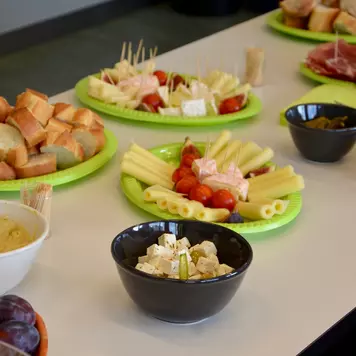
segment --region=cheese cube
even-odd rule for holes
[[[175,254],[174,259],[179,261],[180,259],[180,255],[185,253],[186,254],[188,263],[190,263],[192,260],[191,256],[188,249],[183,249],[179,251],[177,251],[179,252]]]
[[[207,113],[206,107],[204,99],[197,99],[193,100],[190,100],[182,101],[181,106],[182,111],[184,116],[205,116]]]
[[[146,262],[148,262],[148,257],[146,254],[145,256],[141,256],[138,258],[138,262],[142,264]]]
[[[166,233],[164,234],[158,238],[158,241],[159,245],[172,250],[176,248],[176,236],[173,234],[168,234]]]
[[[179,261],[177,260],[171,260],[163,258],[162,258],[159,263],[159,265],[158,269],[162,272],[168,275],[179,274]]]
[[[213,254],[210,254],[208,257],[208,259],[212,261],[213,263],[214,261],[214,267],[216,271],[219,269],[220,265],[219,261],[217,256]]]
[[[189,241],[186,237],[182,237],[184,238],[177,240],[177,250],[179,251],[186,248],[190,248],[191,246],[190,242]]]
[[[149,259],[151,259],[158,256],[160,257],[170,259],[168,258],[173,258],[173,251],[163,246],[159,246],[156,244],[154,244],[147,248],[147,255]]]
[[[191,253],[194,251],[199,249],[200,248],[200,244],[197,244],[193,246],[189,249],[190,254]]]
[[[198,280],[202,279],[202,278],[201,274],[197,274],[195,275],[194,275],[190,277],[189,276],[189,280]]]
[[[153,266],[157,269],[159,265],[159,263],[162,257],[158,256],[155,257],[147,261],[147,263],[148,263]]]
[[[204,257],[208,257],[211,254],[217,255],[217,251],[216,247],[214,243],[210,241],[203,241],[196,250],[201,253]]]
[[[146,263],[140,264],[142,263],[138,263],[136,266],[136,270],[137,269],[141,271],[149,274],[153,274],[155,270],[155,267],[145,262]]]
[[[197,274],[199,274],[199,273],[194,263],[192,262],[190,262],[189,265],[189,276],[193,276]]]
[[[215,271],[215,263],[209,259],[204,257],[200,257],[197,264],[196,265],[197,270],[201,273],[204,274],[213,274]]]
[[[175,274],[173,275],[168,275],[168,278],[175,279],[180,279],[179,276],[180,275]]]
[[[217,276],[222,276],[226,274],[225,269],[225,268],[220,265],[219,266],[219,267],[216,272],[217,274]]]
[[[164,277],[164,273],[158,269],[155,269],[155,271],[153,273],[154,276],[159,277]]]
[[[223,267],[225,271],[225,275],[226,274],[233,272],[234,270],[233,268],[225,264],[221,264],[220,266],[222,269]]]

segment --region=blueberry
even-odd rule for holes
[[[226,223],[244,223],[244,219],[243,218],[239,213],[235,212],[230,215],[230,216],[226,221]]]

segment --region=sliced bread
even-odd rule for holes
[[[317,6],[313,11],[310,17],[308,25],[308,30],[315,32],[326,32],[328,33],[333,31],[333,23],[340,11],[339,9],[335,8],[330,8],[323,6]]]
[[[308,17],[294,17],[287,14],[284,14],[283,17],[284,24],[289,27],[295,28],[304,29],[307,27],[308,21]]]
[[[295,17],[305,17],[309,16],[311,12],[312,12],[316,5],[316,1],[314,0],[285,0],[280,2],[280,6],[284,13],[290,16]]]
[[[24,144],[13,148],[8,151],[6,162],[11,166],[14,167],[20,167],[24,165],[28,162],[28,152],[26,147]]]
[[[56,154],[57,160],[57,167],[60,169],[65,169],[74,166],[78,164],[84,160],[84,150],[82,146],[75,140],[71,133],[64,131],[51,143],[44,145],[42,145],[40,149],[42,153],[52,153]]]
[[[72,123],[74,114],[75,114],[76,110],[72,105],[64,103],[56,103],[54,107],[54,111],[53,116],[57,119],[64,122],[68,123]]]
[[[356,18],[347,13],[343,11],[341,11],[339,15],[336,18],[333,25],[334,30],[338,32],[343,34],[356,35]]]
[[[88,128],[92,128],[95,123],[97,123],[94,114],[91,110],[84,108],[79,108],[75,113],[73,119],[73,125],[76,126],[84,126]]]
[[[6,122],[5,121],[6,119],[12,110],[12,108],[4,97],[0,97],[0,123]]]
[[[51,118],[48,122],[48,123],[46,127],[47,132],[53,131],[51,132],[57,132],[61,133],[65,131],[71,132],[72,128],[73,127],[69,124],[65,122],[55,118]]]
[[[5,162],[0,162],[0,181],[11,180],[16,179],[16,174],[14,169]]]
[[[32,147],[45,140],[46,136],[46,132],[42,126],[39,122],[30,111],[26,108],[22,108],[14,111],[7,119],[7,123],[17,128],[21,133],[24,137],[27,142],[28,147]]]
[[[40,153],[40,151],[38,145],[36,146],[30,147],[32,148],[27,147],[27,151],[29,156],[34,155],[36,155]]]
[[[48,101],[48,99],[49,99],[47,95],[42,93],[35,90],[34,89],[26,88],[26,92],[29,92],[37,96],[46,101]]]
[[[93,156],[103,148],[105,144],[105,136],[102,130],[88,129],[84,127],[76,128],[72,131],[73,137],[81,144],[84,150],[84,156],[85,160],[86,160]]]
[[[8,152],[12,149],[19,146],[24,145],[24,139],[22,135],[18,129],[14,127],[7,124],[0,123],[0,161],[2,161],[6,160]]]
[[[39,176],[55,172],[56,170],[56,155],[51,153],[44,153],[42,154],[30,156],[28,162],[24,165],[20,167],[15,167],[15,170],[17,178],[27,178],[32,177]]]

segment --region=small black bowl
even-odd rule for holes
[[[250,245],[243,237],[229,229],[217,225],[195,221],[181,220],[173,220],[171,221],[159,221],[140,224],[129,228],[119,234],[112,242],[111,251],[123,284],[133,301],[148,314],[158,319],[175,323],[191,323],[203,320],[221,311],[232,299],[241,283],[252,260],[252,250]],[[167,232],[175,234],[178,238],[187,237],[193,246],[206,240],[214,242],[217,248],[219,261],[227,264],[235,269],[232,273],[216,278],[205,280],[191,280],[187,281],[155,277],[134,269],[139,257],[145,255],[147,247],[157,242],[159,236]]]
[[[310,160],[320,162],[334,162],[340,160],[351,150],[355,143],[356,139],[356,109],[350,108],[346,106],[335,104],[324,104],[313,103],[309,104],[302,104],[291,107],[286,111],[285,115],[293,141],[300,152],[304,157]],[[309,128],[304,125],[304,123],[322,116],[331,119],[347,116],[349,118],[345,121],[346,127],[342,129],[327,129]]]

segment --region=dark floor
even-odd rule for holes
[[[137,43],[143,37],[146,48],[158,46],[160,54],[171,50],[257,16],[257,14],[246,10],[241,10],[235,14],[225,17],[190,17],[175,12],[167,5],[159,5],[141,9],[98,26],[85,29],[24,50],[9,54],[0,57],[0,95],[7,97],[9,101],[13,102],[15,96],[26,87],[34,88],[51,96],[62,91],[72,88],[79,79],[93,72],[97,72],[99,68],[110,66],[117,62],[120,55],[123,40]]]

